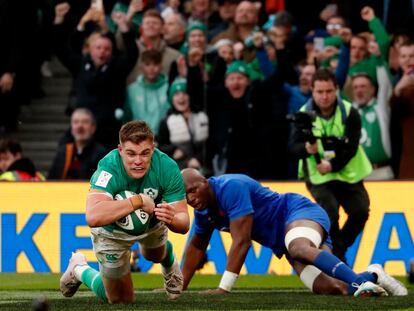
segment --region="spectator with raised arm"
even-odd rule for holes
[[[351,82],[350,77],[359,72],[367,72],[376,82],[376,70],[378,58],[369,54],[369,46],[373,44],[370,39],[360,34],[352,37],[350,44],[350,67],[348,73],[348,79],[344,87],[344,92],[347,97],[351,99],[353,98]],[[366,6],[361,11],[361,15],[362,19],[369,23],[368,25],[374,36],[376,42],[379,46],[380,53],[382,58],[388,59],[388,53],[390,42],[389,36],[379,18],[375,16],[374,10],[370,7]]]
[[[374,82],[372,77],[365,73],[361,73],[355,74],[352,78],[352,85],[354,98],[353,105],[360,113],[362,123],[360,144],[362,145],[373,167],[373,172],[365,180],[386,180],[394,178],[394,173],[391,166],[391,150],[390,125],[391,111],[389,101],[392,94],[392,85],[388,68],[384,59],[381,66],[381,57],[378,45],[375,44],[370,46],[370,53],[379,58],[376,70],[377,83]]]
[[[147,50],[156,50],[160,52],[162,56],[162,72],[168,76],[172,63],[176,61],[180,55],[178,51],[169,47],[163,38],[163,26],[164,22],[159,12],[154,9],[149,9],[144,13],[141,28],[141,36],[136,42],[140,55]],[[143,65],[142,58],[138,57],[132,70],[128,76],[127,83],[130,84],[134,82],[139,75],[143,73]]]
[[[84,55],[79,51],[73,51],[66,43],[66,37],[62,36],[61,27],[65,16],[69,9],[64,3],[56,6],[55,31],[55,52],[59,59],[69,70],[74,78],[75,108],[86,107],[92,111],[97,122],[96,140],[108,148],[115,147],[118,141],[117,133],[121,125],[114,117],[115,109],[122,106],[125,96],[125,81],[126,77],[133,67],[138,55],[133,33],[129,31],[125,14],[119,13],[114,14],[113,18],[121,31],[125,47],[124,53],[117,53],[113,37],[107,33],[101,32],[93,34],[89,43],[88,53]],[[81,20],[76,31],[76,35],[82,35],[84,31],[85,22],[92,21],[99,24],[102,19],[102,13],[91,8]]]

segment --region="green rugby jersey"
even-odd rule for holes
[[[125,190],[148,195],[154,200],[155,205],[164,201],[168,203],[179,201],[186,198],[184,183],[179,168],[175,161],[162,152],[155,148],[152,157],[150,166],[145,176],[139,179],[135,179],[126,174],[119,151],[115,149],[110,152],[99,162],[97,170],[93,175],[90,181],[91,189],[97,189],[102,190],[109,194],[114,198],[116,194]],[[156,217],[152,217],[149,228],[152,228],[158,221]],[[113,232],[115,226],[112,224],[103,227],[108,231]]]

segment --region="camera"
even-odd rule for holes
[[[300,111],[295,113],[286,115],[286,118],[288,121],[294,123],[297,129],[305,138],[305,140],[312,144],[316,142],[317,137],[314,136],[312,130],[313,126],[313,122],[316,118],[316,113],[313,111],[306,112],[304,111]]]

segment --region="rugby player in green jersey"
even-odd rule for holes
[[[134,291],[130,271],[130,246],[138,240],[144,257],[155,263],[161,263],[165,290],[170,299],[177,299],[182,292],[183,280],[182,273],[174,256],[172,244],[168,239],[168,230],[185,235],[189,229],[189,221],[184,184],[177,164],[165,154],[155,148],[153,132],[144,121],[130,121],[122,127],[119,134],[120,144],[100,161],[97,170],[92,177],[90,183],[91,187],[87,197],[86,208],[86,220],[91,229],[93,248],[99,263],[100,273],[88,265],[85,257],[80,251],[73,254],[66,271],[61,277],[60,288],[64,296],[72,297],[83,282],[102,300],[109,303],[134,303]],[[137,210],[140,209],[150,215],[141,235],[131,235],[117,222]],[[136,194],[122,200],[115,200],[115,196],[126,191]]]

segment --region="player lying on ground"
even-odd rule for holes
[[[325,211],[318,205],[301,195],[293,193],[280,194],[272,191],[245,175],[231,174],[207,179],[194,169],[184,169],[182,173],[186,190],[188,203],[194,208],[195,229],[194,234],[186,249],[183,268],[184,289],[186,289],[197,267],[202,260],[214,229],[231,232],[232,243],[229,251],[227,265],[218,288],[207,292],[213,294],[222,294],[230,292],[239,274],[252,240],[272,249],[275,255],[280,258],[285,255],[305,285],[314,293],[323,294],[367,296],[407,295],[407,289],[399,282],[390,276],[378,265],[370,265],[367,272],[357,274],[330,252],[329,219]]]
[[[69,297],[73,296],[82,282],[92,290],[101,300],[111,303],[130,303],[134,301],[134,291],[130,271],[131,246],[135,241],[139,242],[143,257],[155,263],[161,263],[165,289],[170,299],[176,299],[181,294],[183,282],[182,274],[177,261],[174,256],[172,243],[168,240],[168,229],[185,235],[189,228],[189,219],[185,197],[184,183],[177,165],[172,159],[154,147],[154,134],[144,121],[132,121],[125,124],[120,131],[120,144],[99,162],[98,169],[90,180],[91,188],[88,194],[86,208],[86,219],[90,227],[94,251],[100,265],[100,273],[88,266],[84,255],[80,253],[73,254],[66,271],[60,279],[60,288],[64,296]],[[119,200],[113,200],[121,194],[126,194]]]

